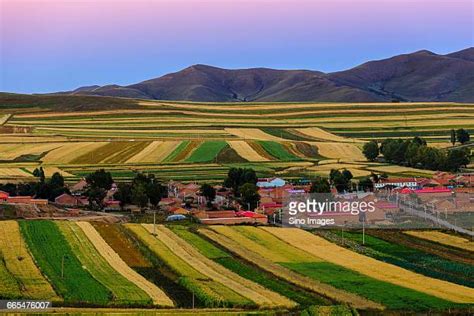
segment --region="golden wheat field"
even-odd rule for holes
[[[245,141],[227,141],[231,148],[232,148],[236,151],[238,155],[245,159],[249,161],[255,162],[262,161],[269,161],[269,159],[265,157],[262,156],[257,152]]]
[[[127,265],[119,256],[105,241],[89,222],[77,222],[78,227],[79,226],[90,241],[106,261],[119,273],[128,280],[132,282],[141,289],[148,294],[153,301],[154,304],[161,306],[174,306],[173,302],[162,290],[139,274]]]
[[[292,228],[275,228],[267,227],[263,229],[280,238],[291,245],[329,262],[351,269],[365,275],[384,281],[409,288],[441,298],[454,302],[463,303],[474,303],[474,289],[448,282],[424,276],[402,268],[370,258],[341,247],[313,234],[300,229]]]
[[[41,300],[48,300],[59,301],[60,299],[55,292],[52,287],[35,264],[33,259],[28,250],[26,244],[21,235],[18,222],[14,221],[0,221],[0,257],[8,270],[22,286],[22,292],[25,298]]]
[[[217,232],[213,229],[199,229],[200,233],[223,246],[233,253],[257,265],[262,269],[267,271],[289,282],[320,295],[331,298],[338,302],[345,303],[357,308],[383,309],[385,308],[381,305],[351,293],[337,289],[329,285],[301,275],[278,264],[274,261],[267,259],[248,248],[241,243],[235,240]],[[275,253],[268,256],[274,258]]]
[[[158,237],[176,254],[191,265],[200,272],[206,275],[212,279],[225,285],[234,291],[247,298],[253,301],[260,306],[275,307],[294,307],[295,303],[280,295],[265,288],[234,273],[204,256],[187,243],[174,234],[166,227],[160,225],[157,230]],[[151,232],[154,231],[150,224],[145,227]]]
[[[437,231],[406,231],[405,233],[409,235],[413,236],[449,246],[474,252],[474,242],[471,240]]]

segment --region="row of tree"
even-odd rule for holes
[[[0,184],[0,190],[8,193],[12,196],[32,196],[38,199],[46,199],[53,201],[58,196],[66,192],[69,192],[65,185],[63,176],[58,172],[54,173],[50,179],[46,179],[44,171],[42,167],[38,167],[33,171],[33,175],[39,179],[35,182],[19,183],[10,183]]]
[[[374,161],[381,153],[386,161],[395,164],[423,169],[455,172],[470,163],[470,154],[468,150],[463,148],[449,150],[436,148],[427,146],[427,142],[418,136],[410,140],[396,139],[386,139],[379,145],[376,141],[372,141],[365,144],[363,148],[363,153],[369,161]]]
[[[456,144],[456,141],[462,144],[468,143],[470,140],[470,135],[468,131],[464,129],[460,129],[456,130],[452,129],[451,131],[450,140],[453,146]]]
[[[255,170],[248,168],[232,168],[228,171],[228,175],[224,181],[224,186],[233,190],[234,195],[240,200],[241,205],[248,208],[250,211],[256,208],[260,200],[260,196],[258,193],[258,188],[256,185],[258,179]]]

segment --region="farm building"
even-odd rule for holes
[[[286,183],[286,181],[280,178],[266,178],[264,179],[259,179],[256,185],[260,188],[270,188],[283,187]]]
[[[0,202],[6,202],[8,200],[9,194],[9,193],[2,191],[0,191]]]
[[[55,204],[63,206],[76,206],[81,204],[81,203],[79,198],[66,193],[63,194],[55,198]]]
[[[85,179],[81,179],[81,180],[72,186],[70,188],[70,192],[74,195],[80,195],[84,193],[87,186],[88,185]]]

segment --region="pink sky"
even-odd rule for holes
[[[126,84],[161,75],[197,63],[233,68],[245,67],[302,68],[326,71],[335,71],[354,66],[365,61],[426,48],[440,54],[474,46],[474,1],[400,0],[356,1],[339,0],[301,1],[296,0],[216,1],[183,0],[165,1],[60,0],[52,1],[0,0],[1,4],[1,76],[0,91],[41,92],[69,89],[82,85],[111,83]]]

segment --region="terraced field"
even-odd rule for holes
[[[472,264],[449,261],[432,259],[434,255],[396,242],[379,240],[369,236],[366,246],[373,251],[356,253],[304,230],[269,227],[237,226],[157,225],[156,229],[150,224],[113,224],[63,221],[0,221],[0,299],[48,299],[58,306],[80,307],[95,306],[120,308],[157,306],[164,308],[189,306],[191,298],[198,308],[229,308],[237,313],[241,308],[248,312],[271,309],[275,313],[297,312],[307,308],[331,312],[348,312],[348,307],[340,309],[341,304],[358,310],[401,312],[438,312],[455,311],[467,314],[474,303],[473,289],[470,284],[448,279],[443,275],[428,274],[418,268],[417,264],[467,281],[471,276]],[[358,232],[346,232],[346,240],[357,242]],[[403,266],[391,260],[403,257],[412,263]],[[196,308],[196,313],[204,311]],[[387,255],[378,257],[373,254]]]
[[[298,177],[327,173],[323,168],[319,168],[318,161],[335,160],[335,164],[347,162],[360,165],[351,170],[356,177],[362,177],[373,171],[399,176],[413,175],[428,176],[431,172],[383,164],[367,164],[361,149],[366,140],[422,136],[434,146],[443,148],[449,147],[450,129],[464,128],[474,132],[474,105],[450,103],[381,103],[367,104],[281,103],[271,104],[249,103],[245,104],[137,101],[135,107],[118,110],[74,111],[61,112],[42,107],[7,109],[0,116],[5,118],[0,140],[0,160],[2,164],[0,178],[17,180],[28,175],[15,168],[15,163],[26,163],[31,170],[40,165],[58,168],[66,173],[70,180],[77,179],[83,175],[82,170],[103,167],[115,170],[125,178],[129,177],[129,170],[141,170],[162,167],[168,173],[161,175],[163,179],[173,178],[181,180],[212,181],[221,181],[225,172],[209,172],[205,175],[180,173],[177,164],[218,163],[224,171],[235,165],[243,166],[248,162],[255,164],[260,171],[259,176],[277,175],[288,178],[294,177],[290,163],[300,161],[313,163],[298,170]],[[272,162],[287,162],[288,172],[284,172]]]

